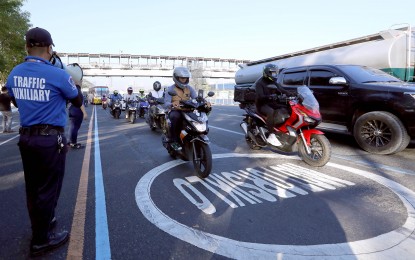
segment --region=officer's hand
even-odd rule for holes
[[[86,120],[88,116],[87,117],[87,113],[84,113],[83,116],[83,120]]]
[[[206,107],[210,108],[211,107],[211,103],[209,102],[210,101],[206,102]]]

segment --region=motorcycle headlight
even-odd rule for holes
[[[207,124],[205,122],[201,123],[194,121],[192,122],[191,122],[194,127],[195,127],[198,132],[205,132],[207,128]]]
[[[188,121],[195,127],[198,132],[205,132],[207,128],[207,118],[206,114],[203,113],[199,114],[201,116],[196,116],[197,114],[192,113],[190,114],[184,114],[185,117],[187,121]]]

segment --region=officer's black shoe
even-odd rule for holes
[[[42,244],[32,244],[30,250],[31,256],[39,256],[66,243],[69,239],[69,235],[68,231],[63,231],[60,233],[50,233],[48,241]]]

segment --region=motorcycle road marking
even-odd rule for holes
[[[140,210],[147,219],[163,231],[175,237],[202,249],[230,258],[241,259],[272,259],[285,257],[292,259],[304,259],[312,257],[327,258],[348,257],[356,259],[352,256],[363,257],[369,257],[374,259],[387,258],[399,256],[403,257],[415,254],[414,242],[415,238],[415,192],[391,180],[367,171],[329,162],[325,167],[331,167],[370,179],[386,187],[392,191],[400,198],[407,210],[407,219],[403,226],[384,234],[371,238],[357,241],[333,244],[309,245],[291,245],[265,244],[245,242],[227,238],[201,231],[184,225],[172,219],[160,210],[151,199],[150,191],[153,181],[164,172],[187,162],[180,160],[176,160],[165,163],[151,170],[144,175],[137,184],[135,191],[136,202]],[[213,159],[228,158],[287,158],[296,159],[289,156],[274,154],[242,154],[231,153],[213,155]]]

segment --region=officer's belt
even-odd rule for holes
[[[43,124],[41,125],[35,125],[28,127],[20,127],[19,132],[19,134],[24,135],[39,135],[44,136],[53,135],[64,134],[64,128],[59,126],[47,125],[48,124]]]

